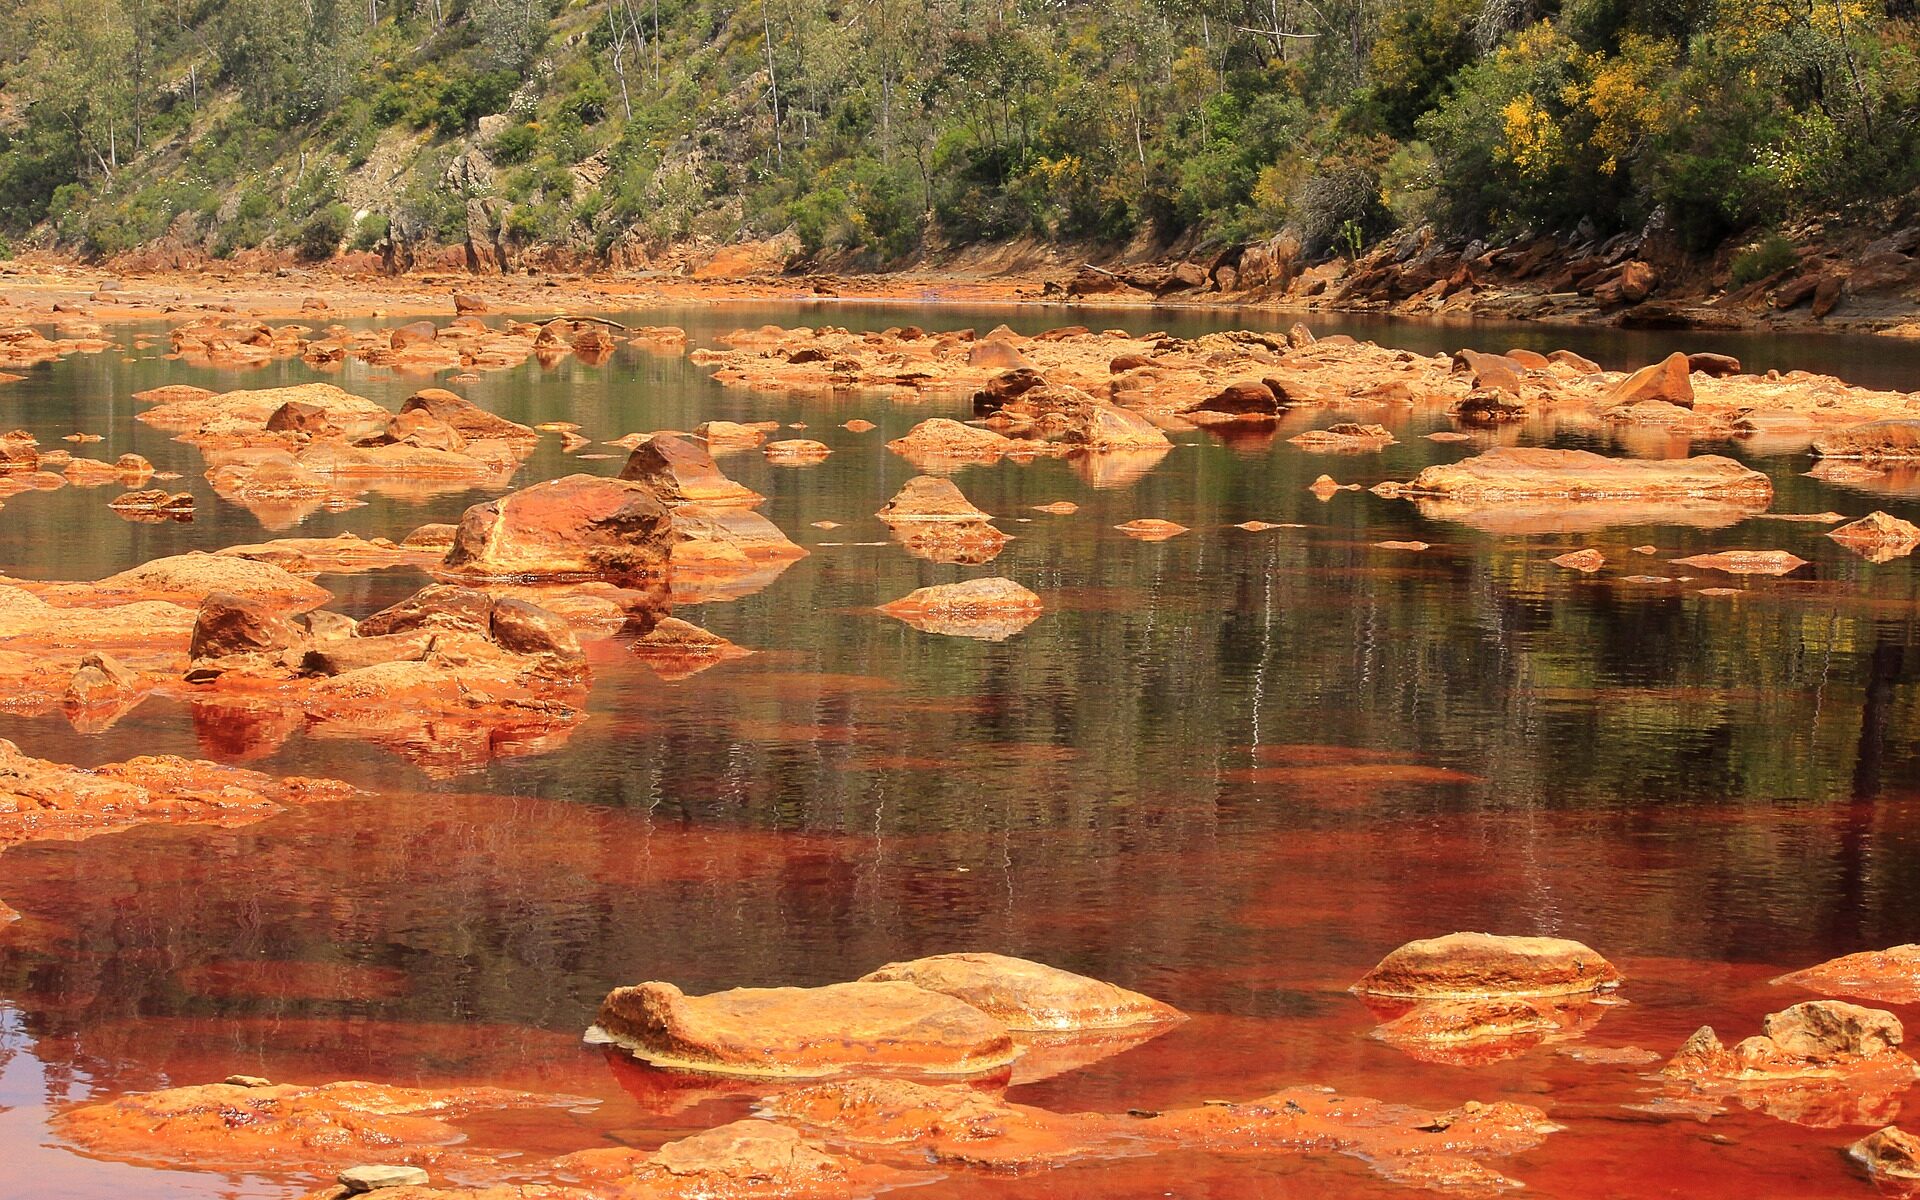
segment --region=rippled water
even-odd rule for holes
[[[1146,1046],[1010,1093],[1031,1104],[1109,1110],[1248,1098],[1303,1081],[1421,1105],[1507,1097],[1544,1105],[1568,1130],[1500,1168],[1543,1196],[1871,1195],[1839,1154],[1864,1128],[1808,1129],[1737,1109],[1707,1122],[1630,1110],[1657,1091],[1636,1066],[1581,1064],[1549,1045],[1483,1068],[1420,1063],[1367,1035],[1375,1019],[1344,989],[1395,944],[1459,928],[1585,939],[1625,969],[1627,1001],[1574,1046],[1639,1046],[1667,1055],[1702,1022],[1745,1037],[1764,1013],[1805,997],[1766,980],[1842,952],[1920,940],[1920,587],[1912,560],[1870,565],[1821,536],[1826,526],[1754,519],[1721,531],[1639,526],[1589,535],[1493,536],[1360,492],[1319,501],[1304,486],[1322,472],[1365,485],[1477,450],[1421,438],[1443,415],[1395,416],[1400,443],[1375,456],[1309,456],[1284,440],[1336,414],[1297,412],[1275,438],[1229,443],[1195,432],[1138,479],[1092,478],[1062,460],[968,468],[955,481],[1015,539],[989,567],[938,566],[907,556],[870,515],[915,471],[883,443],[952,406],[769,397],[720,389],[684,359],[623,348],[608,365],[525,366],[459,389],[516,421],[576,420],[595,440],[714,419],[802,421],[836,453],[815,468],[774,468],[753,452],[722,458],[722,469],[770,499],[760,510],[813,552],[756,595],[676,611],[758,653],[679,682],[662,681],[615,642],[594,643],[591,717],[559,749],[452,775],[357,742],[250,740],[156,699],[96,736],[51,717],[0,716],[0,734],[37,756],[86,764],[166,751],[352,780],[369,794],[234,830],[151,828],[0,856],[0,895],[27,918],[0,933],[0,1196],[290,1196],[304,1179],[227,1179],[97,1162],[49,1144],[46,1112],[74,1100],[250,1073],[285,1081],[489,1082],[598,1097],[592,1111],[478,1120],[475,1139],[547,1154],[615,1141],[646,1145],[745,1113],[747,1098],[679,1084],[579,1043],[608,987],[658,977],[691,990],[840,980],[918,953],[986,948],[1040,959],[1151,992],[1196,1018]],[[325,378],[392,405],[421,384],[357,365],[320,376],[298,362],[224,373],[165,362],[160,349],[75,357],[0,389],[0,428],[106,434],[87,454],[144,453],[201,502],[192,525],[124,523],[105,508],[113,488],[18,495],[0,508],[0,574],[90,579],[160,555],[295,534],[386,534],[453,518],[480,493],[388,498],[279,531],[211,495],[198,453],[133,420],[131,392],[167,381],[230,388]],[[1402,1192],[1348,1160],[1237,1160],[1193,1154],[1007,1178],[955,1177],[915,1196],[1359,1196]],[[1752,366],[1833,370],[1873,386],[1920,387],[1920,348],[1861,339],[1725,339],[1373,322],[1349,330],[1416,350],[1568,346],[1622,368],[1672,348],[1731,349]],[[1040,591],[1047,614],[1002,644],[925,635],[869,610],[919,585],[995,573]],[[688,326],[696,343],[759,322],[1046,328],[1057,312],[871,308],[646,313]],[[1785,579],[1632,583],[1560,570],[1546,559],[1585,544],[1662,576],[1682,554],[1743,546],[1792,550],[1813,564]],[[1807,455],[1751,459],[1776,480],[1776,511],[1920,516],[1920,483],[1869,494],[1803,479]],[[397,571],[320,580],[357,616],[411,592],[424,576]],[[1539,425],[1525,440],[1647,454],[1684,448]],[[1192,333],[1248,319],[1138,313],[1091,322]],[[550,437],[516,482],[620,466],[620,457],[570,464]],[[1110,527],[1138,516],[1174,520],[1194,531],[1163,543],[1133,541]],[[1250,534],[1230,526],[1252,518],[1303,526]],[[1388,538],[1431,542],[1424,553],[1375,548]],[[1067,518],[1030,510],[1064,498],[1082,506]]]

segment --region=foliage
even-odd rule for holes
[[[1757,243],[1743,249],[1736,254],[1730,264],[1730,277],[1733,285],[1739,287],[1776,275],[1794,266],[1798,259],[1792,242],[1778,233],[1771,233]]]
[[[302,258],[309,260],[322,260],[333,256],[347,236],[353,225],[352,213],[343,203],[333,203],[317,210],[302,224],[294,242],[295,248]]]
[[[1316,254],[1368,244],[1393,228],[1429,224],[1456,235],[1635,228],[1659,217],[1697,248],[1745,231],[1897,200],[1920,187],[1920,10],[1908,0],[1340,0],[1277,7],[1254,0],[1013,0],[986,10],[959,0],[772,0],[738,7],[674,0],[425,0],[364,6],[317,0],[15,0],[0,19],[0,226],[16,234],[43,224],[60,244],[94,253],[192,229],[220,254],[259,244],[299,245],[356,172],[393,193],[380,200],[398,239],[464,238],[469,200],[485,200],[515,239],[588,238],[603,249],[628,231],[653,241],[793,232],[810,252],[896,262],[926,243],[1019,237],[1121,242],[1143,234],[1245,240],[1289,229]]]

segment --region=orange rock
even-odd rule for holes
[[[1784,575],[1806,565],[1806,560],[1784,551],[1737,550],[1690,556],[1686,558],[1671,560],[1674,564],[1735,574]]]
[[[1384,1019],[1372,1035],[1417,1060],[1455,1066],[1480,1066],[1513,1058],[1541,1044],[1582,1036],[1604,1015],[1608,1008],[1589,994],[1573,996],[1537,997],[1505,997],[1465,1000],[1437,999],[1408,1003],[1367,997],[1369,1007]]]
[[[1818,436],[1812,443],[1815,453],[1826,459],[1856,459],[1871,463],[1920,459],[1920,420],[1906,419],[1891,419],[1860,424]]]
[[[749,656],[752,652],[702,628],[674,617],[664,617],[653,629],[633,643],[631,651],[663,678],[672,681],[683,679],[725,661]]]
[[[1477,933],[1457,933],[1410,942],[1391,952],[1355,986],[1355,991],[1374,995],[1420,999],[1462,999],[1557,996],[1612,989],[1622,980],[1618,971],[1597,953],[1579,942],[1557,938],[1500,936]]]
[[[1014,448],[1012,440],[991,430],[977,428],[944,418],[933,418],[916,425],[907,434],[888,443],[889,449],[915,463],[936,462],[994,461]]]
[[[1371,544],[1376,548],[1415,552],[1425,551],[1431,548],[1431,544],[1416,540],[1407,541],[1397,540],[1379,541]]]
[[[1711,1027],[1700,1028],[1660,1072],[1666,1078],[1709,1093],[1729,1095],[1784,1120],[1821,1127],[1847,1123],[1870,1124],[1883,1117],[1920,1076],[1920,1065],[1899,1048],[1905,1037],[1901,1023],[1893,1014],[1834,1000],[1818,1000],[1798,1004],[1764,1018],[1761,1034],[1725,1048]]]
[[[1598,550],[1589,548],[1560,555],[1550,560],[1555,565],[1585,573],[1595,572],[1605,565],[1605,556]]]
[[[1882,563],[1910,554],[1920,546],[1920,527],[1879,510],[1864,517],[1829,531],[1828,536],[1873,562]]]
[[[1686,409],[1694,408],[1694,395],[1690,375],[1691,367],[1687,355],[1676,352],[1660,362],[1641,369],[1622,380],[1609,391],[1605,400],[1606,407],[1619,407],[1651,402],[1663,403]]]
[[[905,983],[847,983],[815,988],[745,988],[690,998],[671,984],[653,982],[614,990],[604,1000],[590,1037],[609,1041],[656,1065],[727,1074],[804,1077],[859,1071],[976,1074],[1007,1066],[1018,1054],[1005,1026],[964,1002]]]
[[[651,1155],[625,1149],[589,1150],[566,1156],[552,1164],[563,1175],[614,1186],[621,1200],[854,1200],[888,1189],[926,1181],[928,1176],[864,1162],[835,1152],[789,1127],[760,1120],[743,1120],[670,1142]],[[587,1195],[609,1196],[604,1189],[595,1186]],[[468,1200],[486,1200],[484,1194],[468,1196]]]
[[[428,388],[416,392],[403,402],[399,411],[401,416],[413,413],[425,414],[457,431],[463,437],[472,441],[496,440],[507,442],[531,443],[537,440],[536,430],[494,414],[452,392],[437,388]]]
[[[1189,531],[1188,527],[1173,522],[1155,518],[1140,518],[1115,526],[1119,530],[1134,538],[1152,541],[1165,540]]]
[[[448,1119],[489,1109],[572,1106],[580,1099],[491,1088],[415,1089],[352,1081],[315,1086],[212,1084],[133,1094],[105,1103],[87,1105],[58,1114],[51,1122],[63,1138],[94,1155],[145,1164],[191,1169],[271,1172],[336,1170],[350,1162],[464,1165],[484,1160],[462,1143],[464,1133]]]
[[[1038,595],[1005,578],[987,578],[921,588],[900,599],[883,606],[880,610],[922,631],[1000,641],[1021,630],[1039,616],[1043,606]]]
[[[1892,1125],[1883,1128],[1853,1144],[1848,1153],[1875,1177],[1897,1182],[1920,1181],[1920,1139]]]
[[[663,502],[674,505],[690,502],[718,506],[755,506],[765,498],[723,475],[705,447],[695,440],[662,432],[635,447],[620,474],[620,479],[644,484]]]
[[[1856,996],[1886,1004],[1920,1004],[1920,944],[1907,944],[1880,951],[1868,951],[1844,956],[1813,967],[1779,977],[1774,983],[1802,987],[1830,995]]]
[[[489,578],[601,578],[624,579],[664,578],[671,558],[672,519],[651,485],[586,475],[575,475],[526,488],[496,500],[474,505],[465,512],[443,563],[443,569],[453,575]]]
[[[805,439],[788,439],[768,443],[764,449],[764,455],[769,462],[784,465],[809,465],[824,461],[831,453],[831,448],[821,442]]]
[[[855,418],[843,423],[842,428],[849,432],[856,433],[862,433],[871,431],[877,427],[874,423],[860,418]]]
[[[1079,511],[1079,505],[1069,501],[1059,501],[1047,504],[1032,506],[1033,511],[1046,513],[1054,515],[1070,515]]]
[[[1116,1028],[1182,1019],[1178,1010],[1143,995],[1104,982],[1034,962],[992,953],[956,953],[888,964],[863,977],[866,982],[903,981],[965,1001],[1017,1031],[1069,1031]]]
[[[1290,438],[1290,442],[1310,452],[1365,452],[1379,449],[1395,442],[1393,434],[1382,426],[1372,424],[1340,423],[1323,430],[1311,430]]]

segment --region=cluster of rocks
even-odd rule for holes
[[[636,344],[650,351],[676,353],[684,349],[687,335],[678,327],[649,327],[633,330],[609,321],[559,318],[539,323],[515,320],[493,327],[480,318],[487,306],[470,299],[463,305],[456,296],[457,317],[443,325],[422,318],[390,329],[354,329],[335,324],[319,331],[302,324],[271,325],[262,320],[219,313],[204,313],[174,327],[168,334],[172,352],[183,360],[215,366],[253,366],[296,357],[315,367],[351,359],[404,372],[431,373],[510,369],[532,359],[550,368],[569,356],[593,366],[605,364],[620,344]]]

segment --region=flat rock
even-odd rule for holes
[[[975,1075],[1009,1065],[1019,1053],[1005,1025],[962,1001],[903,982],[856,982],[813,988],[744,988],[692,998],[670,983],[652,982],[614,990],[602,1003],[595,1028],[598,1034],[656,1065],[706,1072],[763,1076],[804,1077],[864,1071]]]
[[[1904,419],[1892,419],[1864,423],[1822,434],[1812,441],[1814,452],[1823,458],[1860,460],[1870,462],[1920,460],[1920,420]]]
[[[1354,988],[1359,992],[1392,997],[1462,999],[1569,995],[1616,987],[1622,979],[1618,971],[1595,951],[1581,943],[1561,938],[1500,936],[1478,933],[1456,933],[1407,943],[1384,958]]]
[[[1586,451],[1517,447],[1500,447],[1460,462],[1428,467],[1407,484],[1388,489],[1391,494],[1485,501],[1549,498],[1576,500],[1683,498],[1690,497],[1770,501],[1773,488],[1767,477],[1729,458],[1708,455],[1676,460],[1629,460],[1609,458]]]
[[[1886,1004],[1920,1004],[1920,944],[1905,944],[1884,950],[1868,951],[1843,956],[1819,965],[1778,977],[1774,983],[1800,987],[1830,995],[1856,996]]]
[[[366,1164],[347,1168],[337,1175],[338,1182],[351,1192],[362,1193],[397,1187],[424,1187],[431,1181],[428,1173],[422,1168],[404,1165]]]
[[[1702,554],[1671,560],[1674,564],[1700,569],[1715,570],[1732,574],[1777,576],[1787,574],[1807,564],[1805,560],[1785,551],[1737,550]]]
[[[616,579],[665,578],[672,553],[673,529],[671,514],[650,484],[586,475],[574,475],[532,486],[468,508],[442,563],[443,570],[456,575],[489,578],[605,578]]]
[[[1094,979],[1035,962],[993,953],[956,953],[888,964],[863,977],[868,982],[903,981],[965,1001],[1018,1031],[1066,1031],[1116,1028],[1181,1019],[1179,1011],[1149,997]]]

